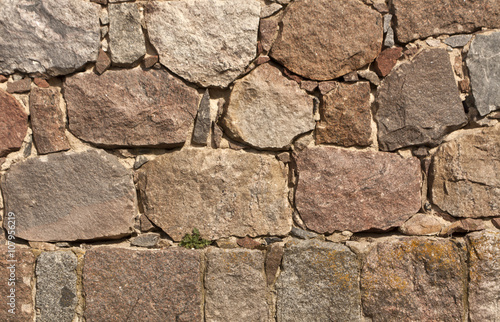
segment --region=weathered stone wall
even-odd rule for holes
[[[0,211],[3,223],[0,238],[0,321],[499,321],[500,317],[500,1],[490,0],[463,1],[439,0],[213,0],[139,1],[113,0],[0,0]],[[210,245],[199,250],[181,247],[195,228]]]

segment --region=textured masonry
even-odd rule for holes
[[[267,321],[496,321],[500,315],[500,39],[500,2],[491,0],[460,1],[444,0],[201,0],[153,1],[125,0],[0,0],[0,296],[0,321]]]

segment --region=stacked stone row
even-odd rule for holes
[[[360,319],[386,320],[389,316],[404,320],[489,320],[496,315],[496,279],[500,217],[500,31],[500,5],[486,0],[473,2],[394,0],[389,4],[376,0],[298,0],[294,1],[202,0],[158,1],[0,0],[0,44],[0,159],[3,223],[8,238],[8,215],[16,218],[15,241],[32,247],[18,250],[23,262],[23,316],[46,320],[121,320],[263,320]],[[195,228],[218,247],[199,252],[179,249],[176,245]],[[394,234],[447,237],[458,233],[460,238],[414,237],[389,237]],[[160,248],[173,247],[168,250],[139,250],[133,246]],[[59,271],[64,278],[54,279],[49,271]],[[103,240],[120,247],[99,247]],[[30,293],[36,288],[36,307]]]

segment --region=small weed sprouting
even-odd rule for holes
[[[201,238],[199,230],[197,228],[193,228],[193,233],[191,234],[185,234],[185,235],[180,242],[180,246],[184,247],[188,249],[199,249],[204,248],[211,244],[211,242],[212,241]]]

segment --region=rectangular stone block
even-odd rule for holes
[[[206,296],[205,305],[205,315],[206,321],[268,321],[269,317],[269,310],[266,301],[266,282],[264,272],[264,257],[262,252],[258,250],[234,249],[210,249],[207,253],[207,269],[205,279]]]
[[[300,241],[295,240],[287,245],[284,254],[281,274],[276,285],[278,294],[277,305],[277,322],[304,321],[360,321],[360,313],[359,264],[357,256],[345,246],[340,244],[321,242],[316,240]]]
[[[32,288],[35,259],[33,254],[30,249],[23,248],[19,245],[0,245],[0,294],[1,298],[0,305],[0,321],[12,322],[27,321],[31,321],[34,317],[34,313],[32,292]],[[11,251],[15,249],[15,253]]]
[[[37,321],[54,321],[63,322],[65,321],[72,322],[75,315],[75,310],[78,303],[77,292],[77,275],[76,268],[78,263],[76,255],[70,251],[64,251],[60,252],[43,252],[37,259],[36,271],[37,283],[36,297]]]
[[[467,236],[469,255],[469,318],[471,322],[490,321],[495,321],[499,319],[500,313],[500,232],[485,231],[472,233]]]
[[[163,250],[139,250],[105,247],[99,247],[86,252],[83,275],[83,284],[86,300],[85,318],[87,322],[100,321],[202,321],[201,261],[199,252],[178,248]]]
[[[465,251],[459,248],[455,243],[448,239],[413,237],[406,237],[382,241],[373,247],[366,256],[366,260],[361,272],[361,285],[363,312],[365,316],[374,322],[379,321],[465,321],[465,302],[466,274]]]

